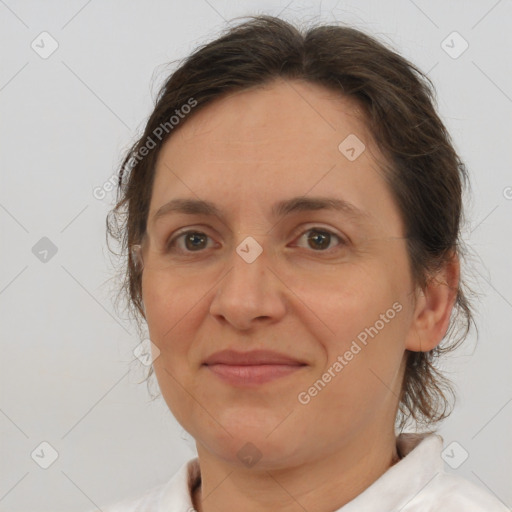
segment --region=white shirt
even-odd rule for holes
[[[397,438],[397,447],[402,459],[391,467],[379,478],[358,496],[340,508],[335,512],[509,512],[508,508],[497,498],[481,487],[453,473],[445,472],[441,452],[443,448],[443,438],[436,434],[400,434]],[[184,464],[168,483],[152,488],[136,500],[125,500],[109,507],[102,507],[103,512],[194,512],[191,495],[192,490],[200,477],[198,458],[194,458]]]

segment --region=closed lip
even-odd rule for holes
[[[268,365],[280,365],[303,366],[307,364],[300,360],[281,353],[265,350],[256,350],[245,352],[239,352],[231,349],[227,349],[215,353],[208,357],[203,363],[203,365],[226,364],[224,365],[243,366]]]

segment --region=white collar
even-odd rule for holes
[[[384,510],[401,510],[425,488],[437,476],[444,472],[444,464],[441,454],[443,447],[442,437],[436,434],[416,434],[408,433],[397,436],[397,449],[403,458],[399,462],[392,466],[372,484],[359,495],[339,510],[345,512],[380,512]]]
[[[434,434],[418,434],[404,433],[397,436],[397,447],[402,459],[391,467],[372,484],[354,499],[339,509],[338,512],[382,512],[382,510],[397,510],[403,507],[416,496],[439,474],[444,473],[444,464],[440,454],[443,444],[441,436]],[[178,512],[188,512],[193,509],[191,494],[192,489],[200,477],[199,461],[197,457],[183,464],[177,472],[164,488],[158,506],[158,512],[167,512],[171,510]]]

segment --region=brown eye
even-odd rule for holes
[[[317,228],[313,228],[306,231],[302,234],[300,238],[306,237],[307,243],[309,247],[315,250],[315,252],[320,252],[328,250],[331,246],[332,240],[338,240],[338,246],[346,245],[344,240],[338,235],[327,230]]]
[[[207,236],[203,233],[193,232],[189,232],[185,234],[184,240],[187,250],[195,250],[204,248],[207,242]]]
[[[167,252],[172,252],[176,251],[181,252],[199,252],[203,249],[207,248],[208,240],[210,237],[204,233],[196,231],[185,231],[171,239],[166,249]],[[183,243],[178,243],[182,241],[183,239]]]
[[[308,237],[308,243],[313,243],[315,247],[312,248],[318,248],[322,250],[327,249],[330,243],[331,237],[330,233],[323,232],[317,231],[311,231],[311,233]]]

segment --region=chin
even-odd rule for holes
[[[274,470],[299,464],[303,457],[301,453],[305,447],[296,434],[296,430],[285,428],[284,424],[280,427],[275,428],[283,418],[278,421],[260,422],[260,426],[238,421],[236,427],[232,424],[225,430],[218,425],[215,433],[210,430],[200,433],[197,439],[201,439],[197,442],[202,448],[198,447],[198,453],[201,458],[201,452],[205,450],[230,465],[265,470]],[[293,427],[292,422],[287,427]]]

